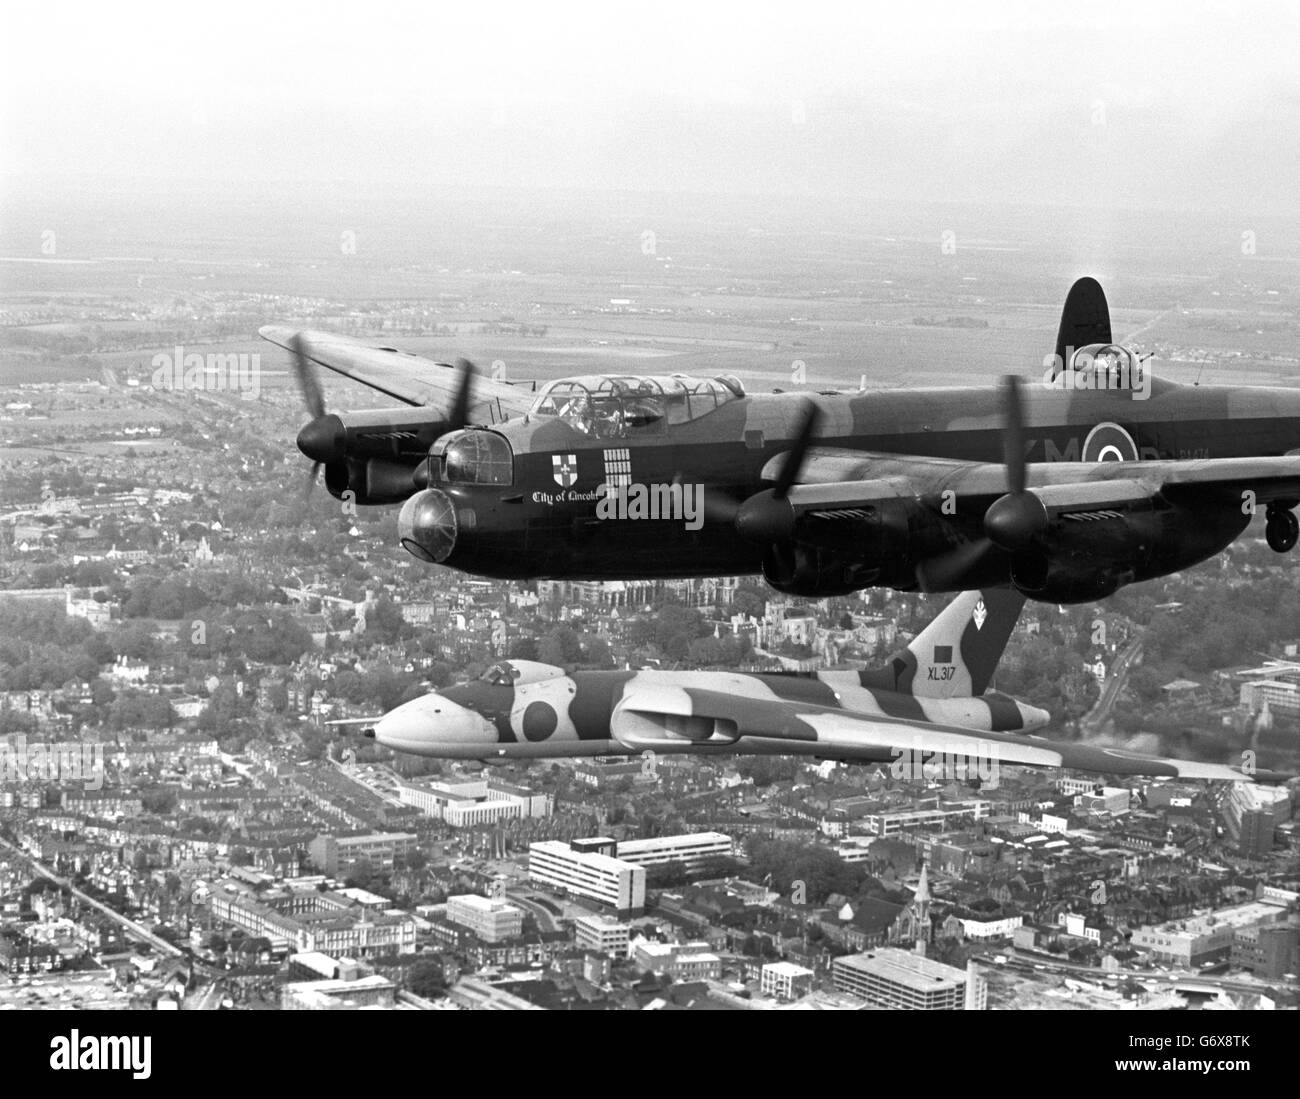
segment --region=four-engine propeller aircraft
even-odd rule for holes
[[[530,661],[507,661],[493,666],[480,679],[411,700],[380,718],[366,734],[388,748],[424,756],[487,760],[674,753],[795,755],[852,762],[885,762],[906,767],[908,777],[950,776],[959,767],[970,780],[985,777],[1000,764],[1074,769],[1109,774],[1167,776],[1203,779],[1276,781],[1288,776],[1267,772],[1249,774],[1238,767],[1145,756],[1116,748],[1057,741],[1024,734],[1047,724],[1051,715],[987,688],[1026,598],[1006,588],[960,593],[912,642],[880,669],[825,671],[809,674],[757,674],[716,671],[575,671]]]
[[[476,397],[468,363],[461,371],[452,415],[428,416],[428,361],[331,337],[264,329],[267,339],[299,349],[300,377],[308,377],[308,358],[418,407],[325,415],[318,399],[298,444],[325,468],[330,492],[352,491],[357,503],[399,502],[400,543],[418,558],[490,577],[600,579],[705,576],[760,573],[778,590],[813,598],[875,586],[942,591],[1008,585],[1036,600],[1091,602],[1126,584],[1168,574],[1206,559],[1229,545],[1262,507],[1268,542],[1278,553],[1292,549],[1300,532],[1300,389],[1192,386],[1152,378],[1133,351],[1113,345],[1107,303],[1099,284],[1085,277],[1066,296],[1051,373],[1039,384],[872,392],[747,394],[737,379],[600,375],[562,379],[531,395],[498,384]],[[455,376],[436,366],[445,388]]]

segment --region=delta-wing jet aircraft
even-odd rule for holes
[[[467,366],[453,416],[386,410],[316,415],[299,436],[299,447],[326,468],[330,491],[351,490],[357,503],[404,502],[399,517],[400,544],[419,559],[497,578],[613,579],[761,574],[783,592],[818,598],[875,586],[938,591],[1009,585],[1032,598],[1061,603],[1098,600],[1125,584],[1165,575],[1206,559],[1230,544],[1262,509],[1269,544],[1280,553],[1292,549],[1300,532],[1300,389],[1184,385],[1153,378],[1134,352],[1113,344],[1106,297],[1094,279],[1080,279],[1067,296],[1051,368],[1028,384],[1008,378],[1006,386],[852,392],[751,394],[733,377],[591,375],[552,382],[535,396],[501,384],[474,398]],[[422,360],[329,337],[265,329],[262,334],[289,347],[305,339],[311,359],[415,405],[414,378],[454,376]]]
[[[1050,714],[989,689],[989,683],[1026,598],[1005,588],[961,593],[906,647],[881,668],[796,674],[754,674],[718,671],[575,671],[530,661],[507,661],[493,666],[480,679],[406,702],[376,721],[364,734],[394,750],[432,757],[487,760],[673,753],[794,755],[861,763],[888,762],[909,777],[951,777],[956,763],[960,776],[974,782],[1004,764],[1064,768],[1102,773],[1230,780],[1277,780],[1284,776],[1225,765],[1144,756],[1120,749],[1057,741],[1025,734],[1049,723]]]

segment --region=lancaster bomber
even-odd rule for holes
[[[1000,764],[1066,768],[1108,774],[1165,776],[1199,779],[1276,781],[1288,776],[1233,766],[1147,756],[1120,749],[1025,735],[1048,724],[1051,715],[988,687],[1026,598],[1017,591],[994,589],[961,593],[909,644],[879,669],[764,674],[715,671],[574,671],[533,661],[511,660],[492,665],[481,678],[409,701],[368,725],[365,735],[394,750],[425,756],[485,760],[634,755],[646,753],[781,754],[860,763],[887,763],[898,778],[957,778],[978,785],[996,777]]]
[[[498,579],[666,578],[760,573],[779,591],[817,599],[874,586],[939,592],[1006,585],[1033,599],[1059,603],[1092,602],[1130,583],[1163,576],[1204,560],[1230,545],[1262,508],[1268,545],[1289,552],[1300,533],[1300,389],[1185,385],[1153,377],[1135,351],[1113,344],[1107,301],[1097,281],[1083,277],[1069,290],[1049,368],[1028,383],[1009,376],[1001,387],[902,389],[879,392],[749,393],[735,377],[592,375],[560,379],[533,393],[408,355],[335,336],[265,328],[263,336],[294,351],[313,417],[297,438],[301,451],[325,468],[327,489],[361,504],[400,503],[399,542],[419,559]],[[310,372],[315,362],[401,400],[408,408],[328,413]],[[453,397],[450,413],[439,409],[438,397]]]

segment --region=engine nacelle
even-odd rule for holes
[[[1249,523],[1249,518],[1231,498],[1222,506],[1207,507],[1203,500],[1183,508],[1160,496],[1119,510],[1088,511],[1056,515],[1034,550],[1012,558],[1011,581],[1023,593],[1036,600],[1066,604],[1097,601],[1127,584],[1163,576],[1209,559],[1234,541]]]
[[[739,734],[735,723],[722,718],[649,712],[619,706],[615,710],[610,721],[611,736],[619,743],[638,752],[647,750],[666,753],[691,751],[703,746],[725,747],[734,744]]]
[[[399,462],[374,458],[366,460],[351,458],[344,461],[326,463],[325,468],[325,486],[331,495],[339,499],[347,499],[356,504],[367,506],[391,504],[403,501],[412,495],[416,487],[412,479],[413,467]]]
[[[794,540],[771,544],[764,554],[763,573],[770,586],[787,594],[816,598],[844,595],[871,586],[912,586],[916,562],[943,546],[945,535],[942,522],[916,500],[901,498],[848,508],[801,510],[795,518]]]

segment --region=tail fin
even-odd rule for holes
[[[907,647],[893,656],[886,668],[862,673],[863,685],[930,698],[978,697],[985,692],[1025,603],[1025,596],[1013,589],[991,589],[961,592]]]
[[[1072,352],[1085,346],[1099,344],[1109,345],[1113,341],[1107,301],[1102,287],[1095,279],[1085,276],[1075,282],[1068,293],[1063,308],[1056,343],[1053,377],[1068,365]]]

